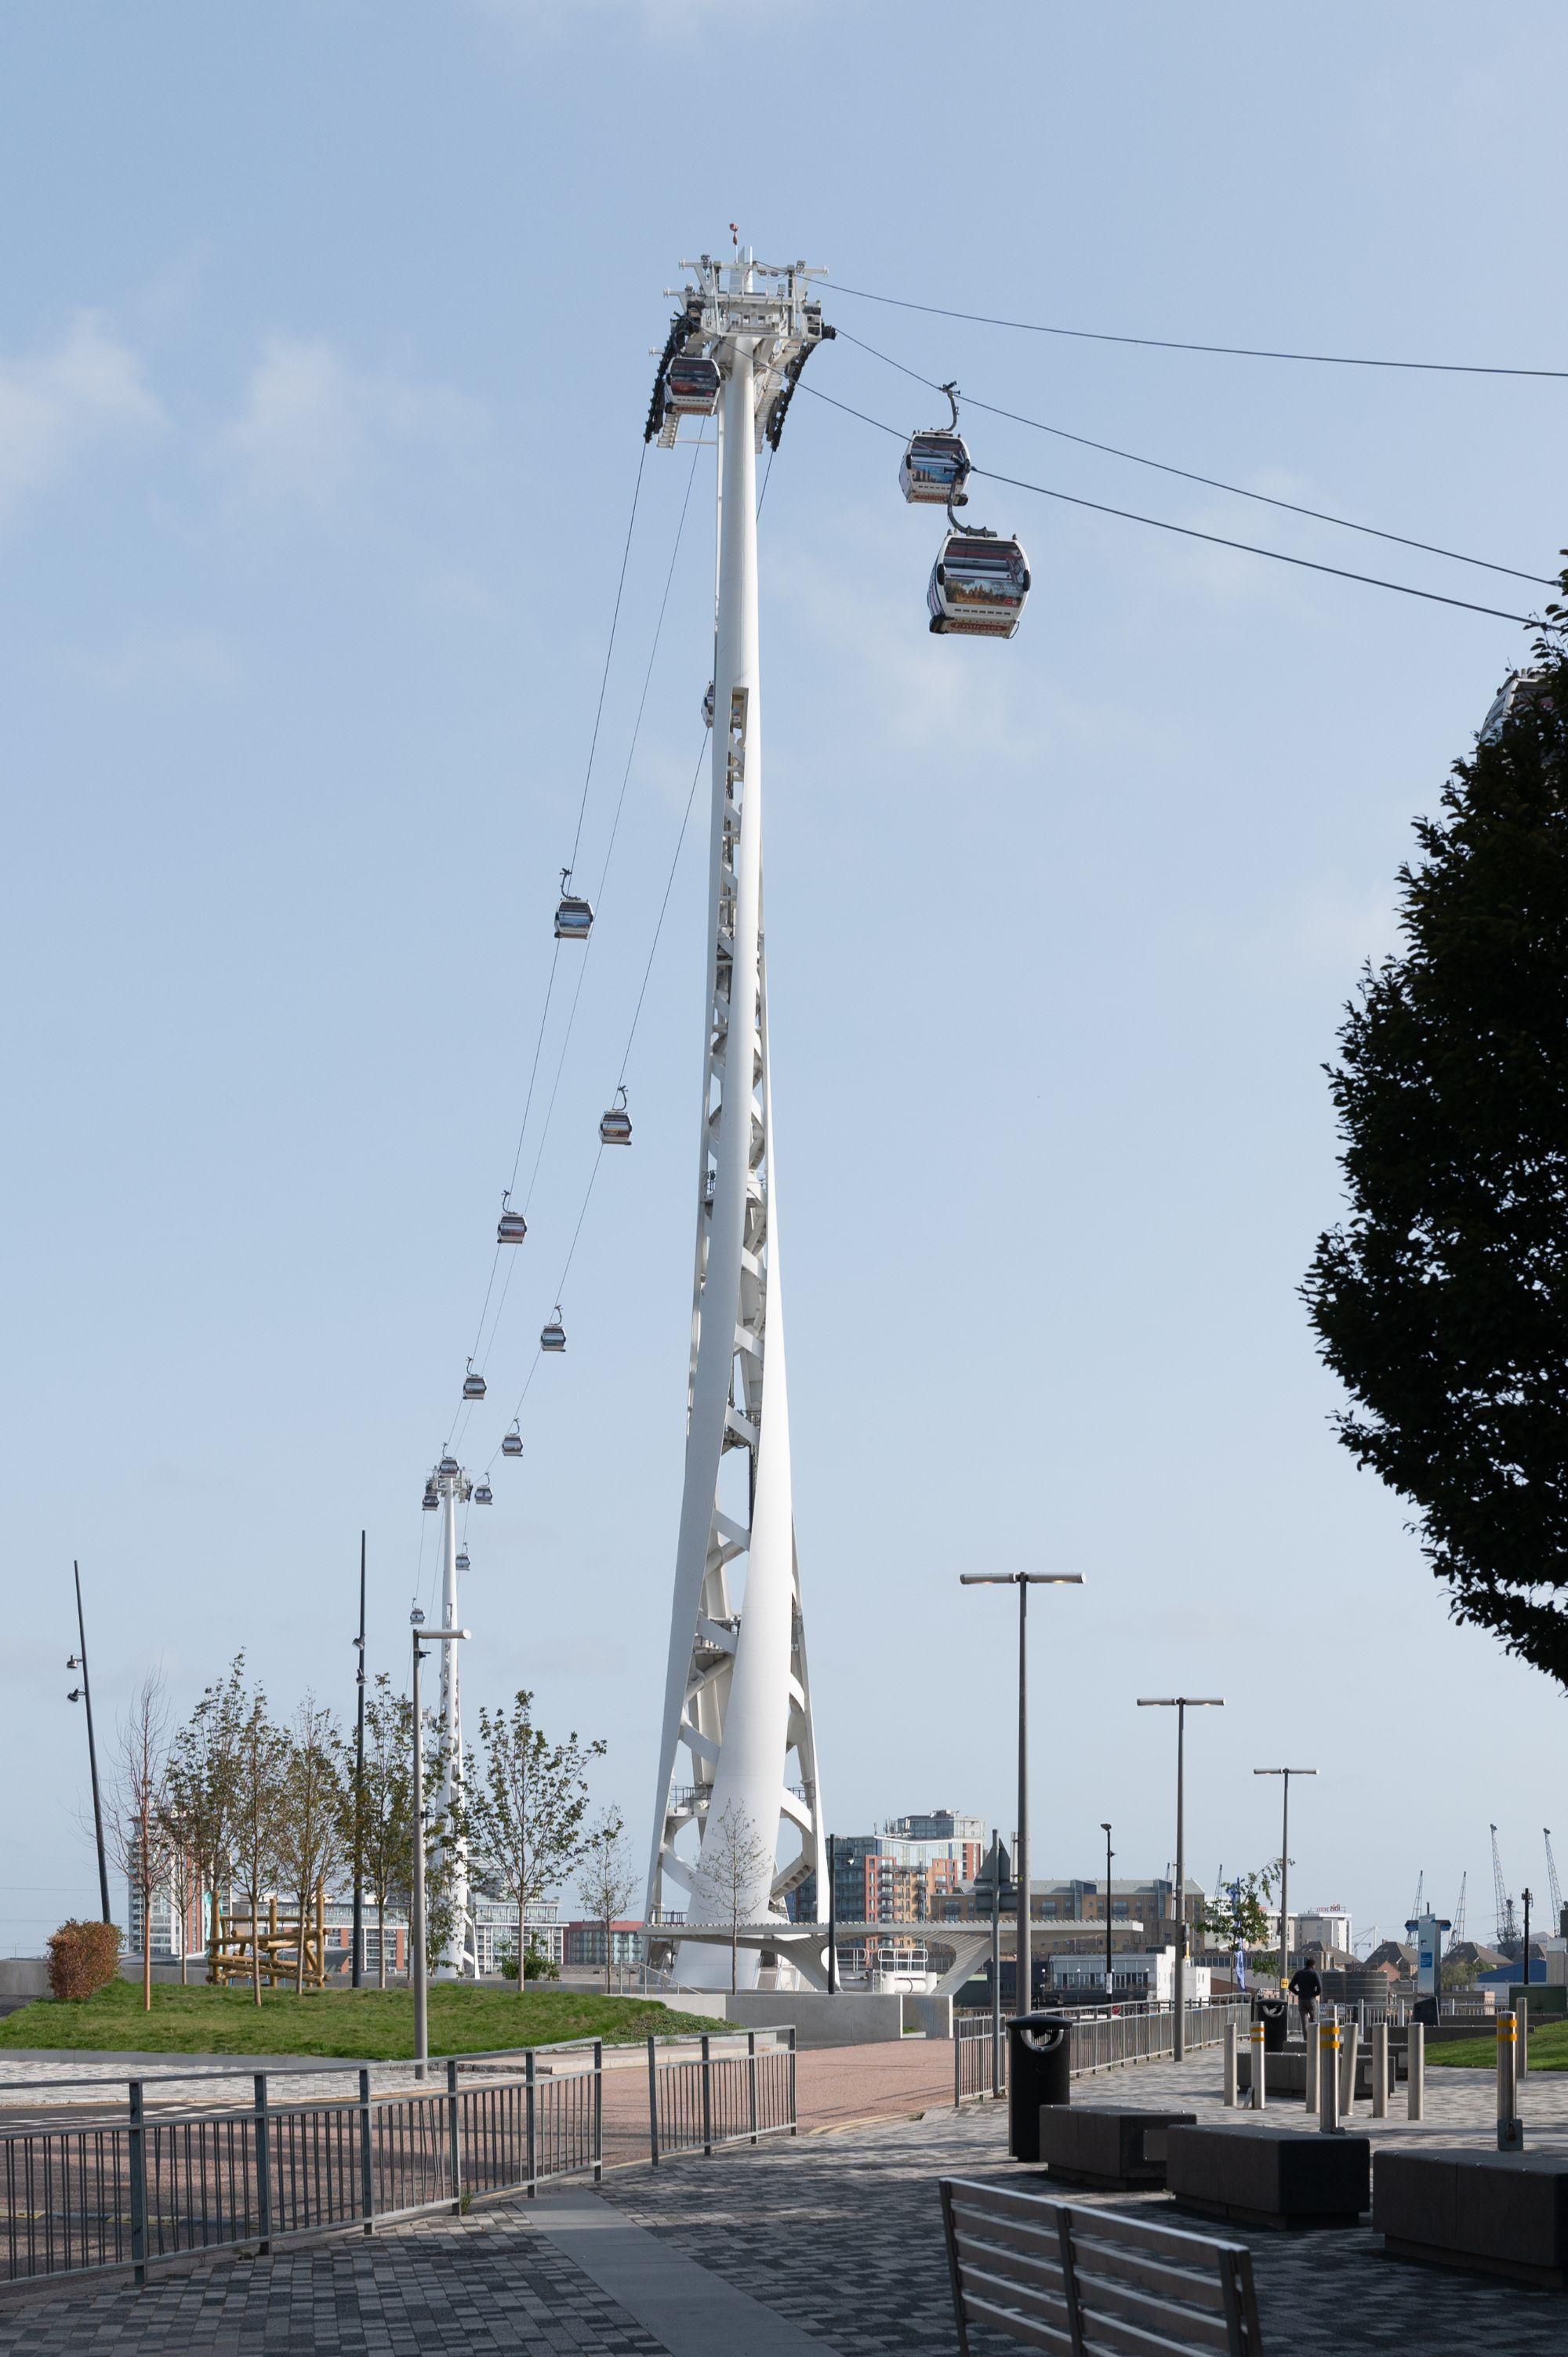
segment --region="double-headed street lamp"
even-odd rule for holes
[[[1288,1876],[1289,1856],[1288,1825],[1289,1782],[1292,1776],[1316,1776],[1316,1769],[1283,1767],[1253,1770],[1256,1776],[1278,1776],[1282,1778],[1283,1797],[1282,1835],[1280,1898],[1280,1950],[1281,1959],[1280,1983],[1283,1991],[1290,1979],[1290,1936],[1288,1905]]]
[[[1176,1928],[1173,2053],[1177,2061],[1185,2058],[1186,1965],[1187,1928],[1185,1911],[1185,1714],[1187,1707],[1224,1707],[1223,1698],[1176,1697],[1138,1698],[1138,1707],[1176,1707],[1178,1714],[1178,1740],[1177,1749],[1176,1899]]]
[[[428,2054],[427,1992],[428,1980],[425,1931],[425,1883],[423,1738],[420,1671],[423,1645],[466,1641],[471,1632],[465,1628],[424,1628],[420,1613],[412,1627],[413,1800],[413,1845],[410,1921],[410,1971],[414,2000],[414,2045],[415,2078],[424,2080]]]
[[[1016,1950],[1015,2000],[1018,2014],[1032,2010],[1028,1822],[1026,1666],[1026,1606],[1028,1588],[1034,1585],[1083,1585],[1081,1575],[1043,1575],[1016,1573],[1003,1575],[960,1575],[962,1585],[1015,1585],[1019,1594],[1018,1815],[1014,1865],[1016,1887]]]

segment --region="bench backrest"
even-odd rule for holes
[[[969,2357],[968,2326],[982,2322],[1026,2346],[1079,2357],[1262,2357],[1249,2250],[1240,2244],[1004,2187],[948,2178],[940,2187],[961,2352]]]

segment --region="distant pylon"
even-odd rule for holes
[[[435,1978],[478,1977],[478,1959],[466,1840],[442,1833],[437,1850],[445,1885],[444,1898],[450,1910],[450,1929],[433,1968]],[[441,1674],[439,1708],[441,1770],[430,1809],[444,1826],[462,1796],[463,1754],[457,1643],[440,1645]],[[450,1457],[444,1457],[432,1479],[440,1499],[443,1571],[441,1627],[458,1628],[457,1512],[472,1493],[468,1478]]]
[[[805,268],[757,265],[745,248],[729,267],[704,256],[665,348],[648,430],[668,447],[681,421],[711,399],[719,433],[719,551],[710,841],[709,970],[686,1452],[647,1900],[649,1921],[668,1910],[693,1923],[767,1922],[808,1877],[815,1877],[819,1917],[826,1897],[822,1809],[794,1534],[762,896],[762,734],[758,648],[756,453],[766,433],[775,441],[800,366],[824,331]],[[729,1986],[730,1957],[719,1948],[682,1943],[678,1976],[688,1985]],[[740,1958],[742,1985],[756,1986],[757,1951]]]

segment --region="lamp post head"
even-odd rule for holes
[[[1139,1697],[1136,1704],[1140,1707],[1224,1707],[1224,1698],[1179,1695],[1171,1697]]]
[[[1026,1573],[991,1574],[960,1574],[960,1585],[1083,1585],[1082,1575],[1055,1575]]]

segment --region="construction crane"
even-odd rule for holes
[[[1554,1935],[1562,1933],[1562,1900],[1552,1846],[1550,1828],[1542,1830],[1545,1846],[1552,1918]]]
[[[1496,1942],[1499,1950],[1507,1954],[1511,1944],[1517,1944],[1518,1938],[1513,1899],[1506,1894],[1497,1839],[1498,1828],[1494,1823],[1490,1826],[1496,1921]]]
[[[1451,1948],[1456,1945],[1465,1936],[1467,1876],[1467,1869],[1462,1876],[1460,1893],[1454,1911],[1451,1938],[1449,1943]]]
[[[1423,1910],[1424,1869],[1418,1874],[1418,1884],[1415,1897],[1411,1911],[1411,1921],[1420,1921]]]

